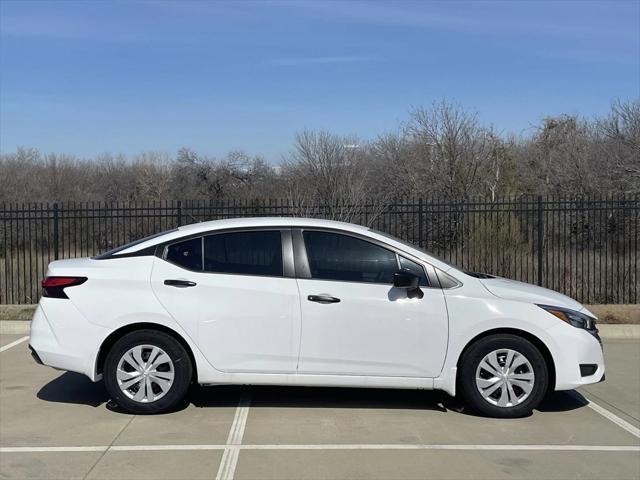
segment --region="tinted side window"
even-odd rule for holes
[[[408,271],[420,277],[419,286],[429,286],[429,285],[424,268],[419,264],[401,256],[400,257],[400,265],[402,270]]]
[[[281,236],[280,231],[254,231],[211,235],[204,238],[204,249],[205,253],[204,270],[208,272],[219,273],[229,273],[251,275],[282,276],[283,272]]]
[[[303,234],[312,278],[317,279],[335,280],[357,282],[386,283],[393,284],[393,275],[397,270],[396,255],[392,252],[369,242],[345,235],[325,232],[311,231],[305,231]]]
[[[202,238],[199,237],[168,245],[165,259],[184,268],[192,270],[202,270]]]

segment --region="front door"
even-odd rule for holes
[[[435,377],[439,375],[445,358],[448,338],[448,319],[443,291],[439,288],[430,288],[423,268],[419,263],[397,255],[392,250],[353,236],[333,232],[306,230],[303,235],[311,278],[298,280],[302,310],[302,324],[301,347],[298,372],[302,374],[313,374],[424,377]],[[405,290],[392,287],[393,275],[400,268],[422,272],[421,285],[424,295],[421,299],[407,297]]]
[[[281,231],[276,230],[256,230],[239,232],[221,233],[179,241],[167,247],[164,258],[155,260],[152,275],[153,290],[164,307],[186,329],[192,328],[190,333],[209,362],[218,370],[228,372],[295,373],[299,347],[300,311],[298,291],[295,278],[284,278]]]

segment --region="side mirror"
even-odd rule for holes
[[[407,271],[399,271],[394,273],[393,282],[393,286],[397,288],[401,288],[412,289],[418,288],[419,282],[419,276]]]
[[[410,272],[402,270],[394,273],[393,286],[397,288],[407,289],[407,298],[416,298],[421,299],[424,295],[423,291],[419,287],[420,277]]]

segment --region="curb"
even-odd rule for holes
[[[0,334],[30,334],[30,326],[31,322],[22,320],[0,320]]]
[[[600,324],[597,325],[601,338],[609,340],[610,339],[632,339],[636,340],[640,339],[640,325],[636,324]]]
[[[619,339],[640,340],[640,325],[630,324],[599,324],[598,327],[601,338],[605,340],[615,340]],[[30,330],[30,321],[20,320],[0,320],[0,334],[29,334]]]

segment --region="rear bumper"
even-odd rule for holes
[[[94,381],[98,379],[95,372],[95,363],[101,339],[105,336],[105,328],[89,323],[68,299],[42,298],[32,319],[29,346],[36,362],[45,365],[58,369],[76,372],[87,376]]]
[[[31,355],[35,362],[40,365],[43,365],[43,363],[39,356],[32,346],[31,345],[27,346],[29,347]]]

